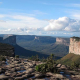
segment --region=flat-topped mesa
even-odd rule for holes
[[[70,39],[69,52],[70,53],[72,53],[80,55],[80,37],[71,37]]]
[[[69,38],[58,38],[57,36],[56,40],[56,44],[63,44],[67,46],[69,46],[70,42],[69,43]]]

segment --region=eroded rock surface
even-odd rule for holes
[[[43,64],[43,62],[37,61],[33,61],[26,59],[18,58],[10,57],[7,59],[8,65],[7,64],[4,66],[0,66],[0,71],[1,75],[0,76],[0,80],[3,80],[1,79],[6,80],[47,80],[45,79],[50,80],[59,80],[57,79],[62,80],[60,79],[68,80],[68,79],[60,74],[54,74],[50,72],[49,72],[45,74],[39,73],[41,72],[36,72],[35,70],[35,66],[41,64]],[[61,67],[60,65],[56,66],[59,67],[60,66]],[[2,62],[2,64],[4,63],[6,62]],[[48,76],[49,78],[50,79],[47,78]],[[63,67],[65,66],[61,66]]]

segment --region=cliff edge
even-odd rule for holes
[[[70,53],[72,53],[80,55],[80,38],[78,37],[71,37],[70,39],[69,52]]]

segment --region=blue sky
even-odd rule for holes
[[[21,34],[30,35],[38,35],[55,36],[79,36],[80,38],[80,0],[0,0],[0,34],[19,34],[23,35]]]

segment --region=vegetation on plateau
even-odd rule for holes
[[[23,35],[25,36],[21,35],[23,36],[19,35],[15,38],[17,38],[17,41],[16,41],[18,45],[22,47],[27,50],[30,50],[38,52],[42,54],[48,55],[53,54],[55,54],[57,56],[62,57],[66,55],[66,53],[67,55],[69,51],[69,47],[63,44],[55,44],[56,40],[56,38],[55,37],[45,36],[36,36],[37,37],[39,37],[39,39],[35,39],[35,38],[35,35]],[[69,41],[69,38],[66,38],[67,41]],[[33,54],[32,53],[32,55],[33,55]]]
[[[19,58],[19,55],[15,55],[15,58]]]
[[[57,62],[62,64],[70,66],[70,70],[71,69],[79,68],[80,66],[80,55],[72,54],[74,53],[70,53],[68,54],[59,60]]]
[[[4,56],[0,56],[0,61],[6,61],[6,58]]]
[[[13,54],[9,51],[13,49],[13,46],[9,45],[10,44],[0,43],[0,55],[7,56],[11,56]]]
[[[76,40],[74,41],[80,41],[80,37],[77,37],[73,36],[72,38]]]
[[[57,62],[53,59],[54,55],[52,54],[46,59],[45,63],[38,65],[35,67],[36,71],[44,73],[49,72],[57,73],[58,71],[58,69],[54,66],[56,63]]]
[[[28,59],[35,61],[39,61],[40,60],[38,55],[34,56],[32,56]]]

